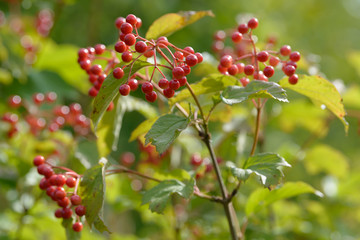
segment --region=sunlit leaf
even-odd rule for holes
[[[131,134],[129,141],[130,142],[135,140],[142,135],[146,134],[151,128],[152,126],[158,118],[156,116],[155,118],[149,119],[148,119],[144,121],[140,124],[138,126]]]
[[[279,84],[286,89],[290,89],[308,97],[315,102],[319,103],[324,105],[341,120],[344,125],[346,133],[348,130],[348,124],[345,119],[345,115],[346,115],[340,94],[332,83],[325,79],[319,76],[312,76],[300,75],[299,79],[297,84],[293,85],[288,82],[288,78],[283,78],[285,79],[280,80]]]
[[[301,194],[310,193],[320,196],[324,195],[318,191],[311,186],[303,182],[288,182],[284,184],[284,185],[277,189],[270,191],[267,189],[259,189],[252,193],[248,199],[245,209],[246,215],[248,216],[273,203],[276,201],[293,197]]]
[[[242,102],[248,99],[259,98],[271,98],[280,101],[284,102],[288,102],[285,90],[280,87],[277,83],[254,80],[249,83],[246,87],[234,86],[230,86],[222,92],[221,96],[224,103],[231,105]]]
[[[147,31],[146,36],[147,39],[156,39],[162,36],[168,36],[176,31],[181,29],[188,25],[192,24],[200,19],[205,16],[215,16],[211,11],[183,11],[185,12],[174,13],[170,13],[166,14],[154,21]]]

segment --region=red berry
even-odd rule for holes
[[[169,87],[174,90],[177,90],[180,86],[180,85],[179,81],[178,81],[174,79],[169,82]]]
[[[194,54],[196,55],[198,62],[196,63],[201,63],[203,61],[203,57],[201,53],[198,52]]]
[[[68,177],[66,180],[66,185],[70,188],[72,188],[76,186],[76,179],[73,177]]]
[[[174,90],[170,88],[167,88],[163,90],[163,93],[165,97],[170,98],[174,96],[175,92]]]
[[[126,22],[129,23],[134,26],[137,24],[137,17],[135,15],[131,14],[129,14],[126,18]]]
[[[75,212],[77,215],[81,217],[81,216],[85,215],[86,211],[86,210],[85,206],[81,205],[80,205],[75,208]]]
[[[100,55],[106,50],[106,46],[103,44],[98,44],[94,46],[95,50],[95,53],[99,55]]]
[[[151,93],[153,90],[153,85],[149,82],[144,82],[142,85],[141,90],[142,88],[143,93],[148,94],[146,93]]]
[[[128,81],[128,84],[131,90],[132,91],[133,91],[137,90],[138,86],[138,81],[136,79],[132,79]]]
[[[280,61],[281,60],[277,57],[271,56],[269,62],[270,65],[274,67],[276,67]]]
[[[112,111],[114,107],[114,103],[112,102],[111,101],[109,105],[106,110],[107,111]]]
[[[118,67],[113,70],[113,74],[114,78],[119,79],[120,79],[124,76],[124,72],[122,68]]]
[[[38,93],[33,96],[33,100],[35,104],[41,104],[45,99],[45,98],[44,94],[40,93]]]
[[[263,62],[267,61],[269,57],[269,56],[268,52],[264,51],[262,51],[258,53],[257,56],[258,61]]]
[[[130,93],[130,86],[127,84],[123,84],[119,87],[119,91],[121,95],[126,96]]]
[[[296,62],[300,60],[301,56],[299,52],[295,51],[296,52],[292,52],[289,57],[291,61]]]
[[[81,197],[78,195],[72,195],[70,199],[72,204],[75,205],[80,205],[82,201]]]
[[[242,34],[243,34],[247,33],[249,29],[247,25],[245,24],[240,24],[238,27],[238,31]]]
[[[187,82],[187,78],[185,76],[179,79],[176,79],[179,81],[180,85],[180,86],[184,86]]]
[[[62,211],[62,216],[64,219],[68,219],[71,218],[73,212],[72,211],[70,208],[63,208]],[[76,209],[75,210],[76,212]]]
[[[79,59],[84,60],[88,57],[89,52],[86,48],[82,48],[78,51],[78,55]]]
[[[242,37],[243,37],[241,33],[237,32],[234,32],[231,37],[233,42],[235,43],[239,43],[242,39]]]
[[[120,33],[119,36],[120,40],[123,41],[124,41],[126,34],[122,33]]]
[[[93,84],[98,80],[98,76],[90,73],[89,76],[89,82]]]
[[[62,209],[57,209],[55,212],[55,217],[58,218],[62,218]]]
[[[48,179],[49,178],[53,175],[54,175],[54,172],[52,168],[50,167],[46,168],[45,167],[43,174],[45,177],[46,178]]]
[[[84,60],[79,62],[80,67],[84,70],[89,70],[91,67],[91,61],[88,59]]]
[[[233,76],[237,74],[238,73],[238,69],[237,65],[234,64],[230,66],[227,70],[229,74]]]
[[[220,63],[217,68],[219,72],[223,74],[227,74],[227,68],[223,67]]]
[[[52,196],[56,189],[55,187],[49,187],[46,189],[46,193],[50,198]]]
[[[225,39],[226,35],[226,33],[224,31],[220,30],[218,31],[214,34],[214,39],[219,41],[223,41]]]
[[[252,65],[246,65],[244,68],[244,73],[247,75],[253,75],[253,74],[255,70],[254,66]]]
[[[21,105],[21,97],[17,95],[12,96],[10,97],[8,102],[10,106],[10,107],[17,108]]]
[[[135,50],[139,53],[143,53],[147,50],[147,46],[145,42],[141,41],[140,41],[136,43],[135,46]]]
[[[95,87],[91,87],[93,88],[90,88],[89,93],[88,91],[89,96],[94,97],[96,97],[98,93],[98,91]]]
[[[297,68],[297,64],[296,63],[292,61],[288,61],[287,63],[286,61],[286,65],[290,65],[294,67],[296,70]]]
[[[255,29],[258,25],[258,19],[257,18],[253,18],[249,20],[247,26],[252,29]]]
[[[83,226],[81,222],[75,222],[72,227],[75,232],[81,232],[83,228]]]
[[[274,73],[274,68],[271,66],[266,66],[263,71],[263,74],[267,77],[272,77]]]
[[[127,49],[127,45],[124,43],[126,42],[120,41],[116,43],[114,48],[116,49],[114,50],[120,53],[122,53],[126,51]]]
[[[284,56],[286,56],[290,55],[291,51],[291,47],[289,45],[285,45],[281,47],[280,50],[280,54]]]
[[[292,74],[294,75],[290,76],[288,80],[290,84],[294,84],[293,85],[297,83],[298,81],[298,75],[296,74]]]
[[[196,153],[191,156],[191,160],[190,163],[194,166],[200,166],[202,164],[203,160],[201,157],[201,155],[197,153]]]
[[[55,190],[54,195],[55,199],[60,200],[66,197],[66,193],[64,189],[61,187],[59,187]]]
[[[100,74],[97,79],[97,80],[101,85],[103,83],[107,76],[104,72],[103,74]]]
[[[46,94],[45,97],[46,101],[50,103],[55,102],[57,98],[57,94],[54,92],[50,92]]]
[[[63,186],[66,182],[66,177],[62,174],[58,174],[55,181],[55,185],[59,186]]]
[[[185,76],[189,74],[191,71],[191,70],[190,66],[186,65],[185,65],[181,67],[184,71]]]
[[[244,77],[240,79],[240,81],[245,88],[246,86],[250,81],[248,78]]]
[[[152,91],[153,92],[147,93],[146,92],[145,97],[147,101],[151,102],[155,102],[156,98],[157,100],[157,96],[156,92]]]
[[[151,46],[148,46],[146,52],[145,51],[144,55],[146,58],[150,58],[150,57],[154,56],[154,49],[153,51]]]
[[[121,26],[126,21],[125,18],[121,17],[118,17],[115,22],[115,25],[119,30]]]
[[[49,184],[55,186],[56,184],[57,175],[55,174],[51,176],[48,181],[49,181]]]
[[[236,65],[238,69],[238,74],[245,72],[244,71],[245,64],[243,63],[237,63]]]
[[[186,57],[191,54],[194,54],[195,52],[193,48],[189,46],[188,46],[183,49],[184,51],[184,56]]]
[[[128,34],[126,34],[124,40],[124,41],[127,46],[131,46],[135,44],[136,40],[136,38],[134,34],[130,33]]]
[[[128,51],[125,51],[122,55],[122,60],[125,62],[130,62],[132,59],[132,53]]]
[[[290,76],[294,74],[296,70],[294,66],[290,65],[286,65],[283,69],[283,72],[288,76]]]
[[[191,67],[192,66],[196,65],[198,62],[198,60],[195,54],[191,54],[187,56],[185,60],[186,64]]]
[[[122,24],[120,28],[121,32],[125,34],[131,33],[133,30],[133,28],[131,24],[125,22],[125,23]]]
[[[184,54],[182,52],[178,51],[177,50],[174,54],[175,57],[179,60],[183,60],[184,58]]]
[[[39,186],[40,189],[45,190],[49,187],[50,187],[50,183],[49,182],[46,178],[42,178],[40,181]]]
[[[122,154],[120,158],[121,164],[127,167],[130,167],[135,161],[135,155],[131,152],[126,152]]]
[[[184,76],[185,75],[184,70],[180,67],[174,67],[172,71],[173,77],[176,79],[178,79]]]
[[[169,43],[167,38],[164,36],[162,36],[157,39],[157,43],[160,48],[166,48],[164,47],[168,46]]]
[[[102,73],[102,69],[101,65],[97,64],[93,65],[90,69],[91,73],[95,75],[100,75]]]
[[[142,20],[139,18],[137,18],[137,21],[136,28],[140,28],[142,25]]]
[[[169,84],[169,81],[165,78],[161,79],[160,79],[158,83],[158,84],[161,89],[165,89],[168,88]]]
[[[225,56],[221,57],[220,61],[220,65],[225,68],[229,68],[232,64],[233,62],[233,58],[229,55],[223,55]]]
[[[40,175],[43,175],[44,173],[45,170],[46,172],[46,169],[50,168],[50,166],[46,164],[40,164],[42,165],[38,165],[37,170]]]
[[[92,47],[88,47],[87,50],[90,52],[88,53],[94,55],[95,53],[95,49]]]
[[[67,207],[70,203],[70,201],[68,197],[65,197],[57,201],[58,205],[61,207]]]
[[[33,159],[33,164],[36,166],[38,166],[45,163],[45,158],[42,156],[39,155],[37,156]]]

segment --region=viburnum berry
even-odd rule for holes
[[[125,35],[124,41],[127,46],[131,46],[135,44],[136,40],[136,38],[134,34],[130,33],[129,33]]]
[[[294,66],[290,65],[286,65],[283,69],[283,72],[288,76],[290,76],[294,74],[296,70]]]
[[[268,52],[264,51],[262,51],[258,53],[257,56],[258,61],[262,62],[266,62],[268,60],[269,56]]]
[[[61,208],[56,210],[54,215],[55,215],[56,218],[62,218],[62,209]]]
[[[290,55],[291,51],[291,47],[289,45],[285,45],[280,48],[280,53],[282,56],[286,56]]]
[[[187,65],[191,67],[196,65],[198,62],[198,60],[195,54],[191,54],[187,56],[186,57],[185,61]]]
[[[66,193],[64,189],[61,187],[59,187],[55,190],[54,195],[55,199],[60,200],[64,198],[65,196],[66,198]]]
[[[91,73],[89,75],[89,82],[93,84],[98,80],[98,76]]]
[[[238,73],[238,69],[237,65],[234,64],[230,66],[227,70],[229,74],[233,76],[237,74]]]
[[[93,65],[90,69],[91,73],[95,75],[100,75],[102,73],[102,69],[101,65],[97,64]]]
[[[84,70],[89,70],[91,67],[91,61],[88,59],[86,59],[79,62],[80,67]]]
[[[296,62],[290,61],[288,61],[288,63],[287,61],[285,65],[290,65],[293,66],[296,70],[297,68],[297,66]]]
[[[119,87],[119,91],[121,95],[126,96],[130,93],[130,86],[127,84],[123,84]]]
[[[184,70],[180,67],[174,67],[172,71],[172,74],[175,79],[178,79],[184,76],[185,75]]]
[[[135,50],[139,53],[144,53],[147,49],[147,45],[144,41],[140,41],[136,43],[135,46]]]
[[[133,14],[129,14],[126,18],[126,22],[132,24],[130,25],[136,26],[137,22],[137,17]]]
[[[169,84],[169,81],[165,78],[163,78],[159,80],[158,84],[161,89],[165,89],[168,88]]]
[[[225,68],[229,68],[232,64],[233,62],[233,58],[229,55],[223,55],[225,56],[221,57],[220,61],[220,65]]]
[[[178,82],[176,79],[174,79],[169,82],[169,87],[174,90],[177,90],[180,86],[179,80]]]
[[[120,40],[123,41],[124,41],[126,34],[121,32],[119,35]]]
[[[43,175],[47,168],[48,169],[51,167],[49,165],[45,164],[40,164],[42,165],[38,165],[37,170],[40,175]]]
[[[202,164],[203,160],[201,157],[201,155],[197,153],[196,153],[191,156],[191,160],[190,163],[194,166],[200,166]]]
[[[75,232],[81,232],[83,228],[83,226],[81,222],[75,222],[72,227]]]
[[[62,174],[58,174],[56,178],[56,183],[54,183],[58,186],[63,186],[66,182],[66,177]]]
[[[68,197],[65,197],[57,201],[58,205],[61,207],[67,207],[70,203],[70,201]]]
[[[72,204],[75,205],[80,205],[82,201],[81,197],[78,195],[72,195],[70,199]]]
[[[226,33],[224,31],[220,30],[218,31],[214,34],[214,39],[219,41],[223,41],[225,39],[226,35]]]
[[[36,166],[38,166],[45,163],[45,158],[42,156],[39,155],[37,156],[33,159],[33,164]]]
[[[104,72],[103,74],[100,74],[97,79],[97,83],[98,81],[101,85],[103,83],[107,76]]]
[[[226,68],[219,64],[217,68],[220,73],[225,74],[227,73],[227,68]]]
[[[196,55],[198,61],[197,62],[198,64],[202,62],[203,61],[203,57],[201,53],[198,52],[194,54]]]
[[[89,52],[89,54],[94,55],[95,53],[95,49],[92,47],[88,47],[87,49]]]
[[[167,88],[163,90],[163,93],[165,97],[170,98],[174,96],[175,92],[174,90],[170,88]]]
[[[50,198],[52,196],[56,189],[54,186],[51,186],[46,189],[46,193]]]
[[[113,70],[113,74],[114,78],[119,79],[120,79],[124,76],[124,72],[122,68],[118,67]]]
[[[288,80],[290,84],[294,84],[293,85],[297,83],[298,81],[298,75],[296,74],[294,74],[290,76]]]
[[[69,208],[63,208],[62,211],[62,216],[64,219],[68,219],[71,218],[71,217],[73,213],[71,209]],[[76,212],[76,209],[75,210]]]
[[[98,93],[98,91],[95,87],[91,87],[93,88],[90,88],[89,93],[88,91],[89,96],[94,97],[96,97]]]
[[[243,24],[245,23],[241,24],[238,26],[238,31],[242,34],[244,34],[248,32],[249,28],[247,25],[248,24]]]
[[[238,70],[238,74],[245,72],[244,71],[245,64],[243,63],[237,63],[236,65]]]
[[[138,81],[136,79],[132,79],[128,81],[128,84],[131,90],[132,91],[133,91],[137,90],[138,86]]]
[[[190,74],[191,70],[190,66],[186,65],[184,65],[180,67],[184,70],[184,72],[185,76],[189,74]]]
[[[247,75],[253,75],[253,74],[255,70],[254,66],[252,65],[246,65],[244,68],[244,73]]]
[[[33,99],[33,100],[35,104],[42,104],[40,103],[44,102],[45,98],[44,94],[40,93],[36,93],[38,94],[34,94]]]
[[[126,22],[122,24],[120,28],[121,32],[125,34],[131,33],[133,30],[133,29],[132,25]]]
[[[299,52],[295,51],[296,52],[291,52],[291,53],[289,57],[290,60],[294,62],[296,62],[300,60],[301,56]]]
[[[246,86],[250,81],[248,78],[244,77],[240,79],[241,84],[245,87],[246,87]]]
[[[169,43],[167,38],[164,36],[162,36],[157,39],[157,43],[160,48],[166,48],[164,47],[168,46]]]
[[[21,104],[21,97],[17,95],[12,96],[10,97],[8,102],[10,106],[10,107],[14,108],[18,108]]]
[[[144,82],[142,85],[141,90],[142,88],[143,93],[148,94],[146,93],[151,93],[153,90],[153,85],[149,82]]]
[[[81,216],[85,215],[86,211],[86,207],[82,205],[80,205],[75,208],[75,212],[78,216],[82,217]]]
[[[182,86],[186,85],[187,81],[187,79],[185,76],[179,79],[177,79],[180,85],[181,86]]]
[[[49,182],[46,178],[42,178],[40,181],[39,186],[40,189],[44,190],[48,188],[49,186],[50,188],[50,184]]]
[[[70,188],[71,188],[75,187],[76,183],[76,179],[73,177],[68,177],[66,180],[66,185]]]
[[[156,92],[152,91],[153,92],[147,93],[146,92],[145,97],[147,101],[151,102],[155,102],[156,98],[157,100],[157,96]]]
[[[129,167],[133,165],[135,161],[135,155],[131,152],[126,152],[121,155],[120,160],[121,164],[127,167]]]
[[[144,55],[146,58],[150,58],[150,57],[154,56],[154,51],[151,46],[148,46],[146,52],[145,51]]]
[[[106,46],[103,44],[98,44],[94,46],[95,50],[95,53],[99,55],[103,54],[106,49]]]
[[[258,25],[258,19],[257,18],[253,18],[249,20],[247,26],[252,29],[255,29]]]
[[[271,56],[269,60],[269,64],[274,67],[276,67],[280,61],[281,60],[277,57],[273,56]]]
[[[231,38],[234,43],[238,43],[241,42],[242,38],[243,38],[242,34],[238,32],[234,32],[231,37]]]
[[[45,95],[45,100],[50,103],[55,102],[57,98],[57,94],[54,92],[50,92]]]
[[[182,52],[178,51],[177,50],[174,54],[175,57],[179,60],[183,60],[184,58],[184,54]]]
[[[269,65],[270,66],[266,66],[263,70],[264,75],[267,77],[272,77],[274,73],[274,69],[273,67]]]
[[[126,22],[126,19],[123,17],[118,17],[115,22],[115,26],[119,29],[120,29],[122,24]]]
[[[142,20],[139,18],[137,18],[136,28],[138,28],[139,29],[142,25]]]
[[[55,186],[56,184],[57,175],[55,174],[51,176],[48,180],[51,185]]]
[[[83,59],[82,60],[87,58],[89,53],[89,52],[86,48],[82,48],[78,51],[78,55],[79,59]]]
[[[128,51],[126,51],[121,55],[123,56],[121,56],[123,61],[126,62],[130,62],[132,59],[132,53]]]
[[[184,56],[187,57],[187,56],[195,53],[194,49],[192,47],[188,46],[183,49],[184,51]]]
[[[126,42],[120,41],[116,43],[114,48],[116,49],[114,50],[120,53],[122,53],[126,51],[127,49],[127,45],[124,43]]]

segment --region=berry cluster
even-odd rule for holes
[[[86,211],[86,206],[81,205],[82,201],[81,197],[77,193],[77,189],[80,179],[80,175],[72,171],[68,171],[64,174],[60,173],[56,174],[53,168],[55,168],[46,162],[45,158],[42,156],[36,156],[33,161],[33,163],[37,168],[38,173],[44,176],[41,180],[39,184],[40,189],[44,190],[49,197],[58,204],[60,208],[55,211],[55,217],[58,218],[68,219],[72,218],[73,214],[73,209],[76,215],[76,221],[72,227],[74,231],[79,232],[83,229],[83,225],[81,222],[81,217],[85,215]],[[74,188],[74,191],[71,190]]]
[[[144,94],[147,101],[154,102],[157,98],[157,92],[162,93],[165,97],[170,98],[174,96],[176,90],[187,84],[187,75],[191,72],[191,68],[204,60],[200,53],[196,53],[192,47],[179,48],[170,43],[167,38],[163,36],[156,39],[145,39],[139,35],[138,30],[142,24],[141,19],[130,13],[126,18],[120,17],[116,19],[115,24],[119,31],[119,39],[115,45],[114,50],[107,50],[111,52],[111,58],[107,59],[107,66],[103,72],[101,65],[92,65],[92,61],[96,58],[89,48],[80,49],[78,55],[78,61],[80,65],[89,75],[89,80],[94,86],[89,90],[89,95],[93,97],[97,95],[102,83],[112,68],[113,77],[117,79],[127,78],[126,83],[122,84],[119,89],[120,95],[127,96],[130,92],[138,89],[138,85],[141,84],[141,89]],[[152,58],[154,63],[150,66],[153,68],[151,75],[132,74],[132,68],[134,64],[140,57],[144,57],[148,59]],[[171,70],[171,81],[167,78],[160,68]],[[153,79],[156,70],[161,74],[162,78],[155,83]],[[158,63],[157,54],[161,56],[165,60],[165,64]],[[121,61],[117,58],[116,53],[120,53],[122,62],[120,66],[116,65]],[[129,75],[125,76],[124,68],[129,68]],[[95,46],[94,54],[102,54],[97,52]],[[141,80],[136,80],[137,76]]]
[[[196,174],[196,178],[198,179],[204,176],[205,173],[208,173],[212,171],[213,170],[213,166],[209,158],[206,157],[204,158],[203,159],[199,153],[195,153],[193,154],[192,154],[190,159],[190,163],[194,168],[198,168],[197,172]],[[219,164],[223,162],[222,161],[220,158],[217,158],[217,161]],[[204,166],[204,168],[200,168],[198,167]]]
[[[40,35],[43,37],[49,36],[48,35],[50,31],[53,26],[53,15],[51,11],[47,9],[42,9],[38,14],[36,20],[36,29],[39,35]]]
[[[37,93],[33,95],[32,101],[23,100],[20,96],[16,95],[11,96],[8,101],[9,108],[18,108],[22,107],[25,108],[24,118],[28,125],[29,125],[30,131],[33,135],[39,135],[42,131],[46,129],[52,132],[56,131],[67,126],[71,127],[77,135],[87,135],[90,131],[90,121],[86,116],[82,114],[82,109],[80,104],[74,103],[69,106],[63,105],[55,105],[51,111],[42,109],[42,104],[54,104],[57,98],[56,93],[50,92],[45,94]],[[17,125],[19,118],[18,114],[6,112],[0,120],[11,124],[7,133],[10,138],[14,136],[18,130]]]
[[[235,46],[235,50],[233,51],[224,48],[224,42],[227,34],[223,31],[218,31],[215,35],[215,39],[216,41],[213,47],[215,51],[223,53],[218,66],[218,70],[222,73],[240,77],[240,81],[244,87],[249,83],[250,79],[266,81],[273,76],[275,71],[274,68],[280,65],[284,74],[289,77],[288,80],[290,84],[296,84],[298,80],[298,76],[296,73],[297,63],[301,57],[300,53],[296,51],[292,51],[289,45],[282,46],[279,51],[267,50],[257,51],[253,35],[253,30],[257,28],[258,24],[258,20],[255,18],[251,18],[246,25],[245,23],[239,25],[236,31],[232,31],[231,35],[231,39]],[[240,61],[246,61],[245,64]],[[271,47],[274,44],[270,44]]]

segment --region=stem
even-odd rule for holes
[[[158,182],[161,182],[161,180],[157,179],[147,175],[141,173],[124,167],[122,166],[116,166],[120,168],[118,169],[116,169],[108,170],[106,175],[108,176],[109,175],[121,173],[127,173],[135,175],[146,179]]]
[[[260,99],[258,99],[258,103],[256,107],[257,111],[256,123],[255,130],[254,139],[251,151],[250,156],[254,155],[258,140],[259,136],[260,120],[261,112],[261,108],[262,110]]]

